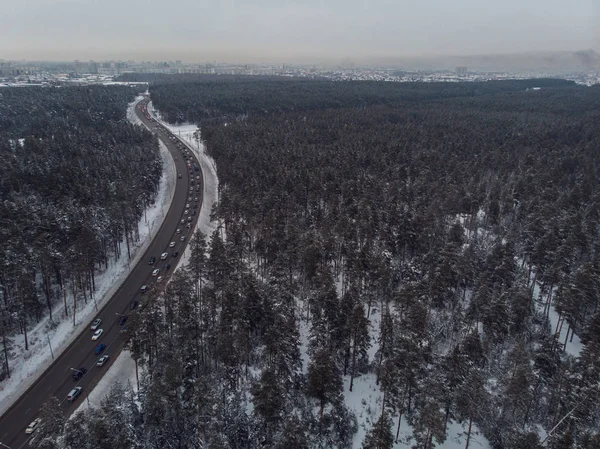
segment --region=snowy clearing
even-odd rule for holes
[[[354,413],[357,419],[358,429],[353,439],[353,449],[360,449],[367,433],[379,418],[381,414],[382,400],[382,392],[376,382],[376,374],[368,373],[355,378],[353,382],[353,391],[349,391],[350,376],[343,376],[345,405]],[[447,431],[445,443],[435,446],[441,449],[451,449],[464,448],[466,444],[467,427],[465,423],[461,424],[449,421]],[[379,333],[381,312],[375,307],[370,310],[370,328],[371,346],[368,352],[370,364],[374,362],[374,358],[379,348],[377,339]],[[405,416],[403,416],[401,423],[398,441],[394,444],[393,449],[410,449],[415,442],[412,437],[414,429],[408,424]],[[485,437],[479,433],[478,428],[473,423],[469,449],[491,449],[489,443]],[[398,415],[392,418],[393,425],[392,432],[396,434],[398,423]],[[305,353],[303,347],[303,356],[308,357]]]
[[[29,351],[25,351],[24,338],[21,334],[11,338],[12,354],[10,361],[11,377],[0,383],[0,414],[5,412],[37,379],[51,364],[53,360],[50,349],[50,344],[55,357],[59,356],[75,339],[96,313],[118,289],[129,274],[131,266],[136,264],[160,228],[169,208],[174,194],[176,182],[176,173],[173,160],[165,146],[161,143],[160,148],[163,161],[163,174],[160,181],[158,194],[155,203],[146,211],[145,216],[138,224],[140,240],[131,247],[131,261],[127,261],[127,250],[124,239],[121,246],[121,254],[117,261],[112,260],[106,270],[98,270],[96,276],[96,288],[93,299],[76,311],[76,322],[73,326],[72,311],[69,309],[69,318],[65,318],[63,302],[57,303],[53,309],[54,323],[51,323],[47,315],[34,328],[28,329]],[[137,97],[128,107],[127,116],[133,123],[141,124],[135,115],[135,105],[144,97]],[[73,302],[70,293],[67,293],[66,303],[70,306]]]

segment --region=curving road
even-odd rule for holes
[[[171,272],[190,239],[202,205],[203,176],[201,171],[197,172],[189,169],[181,151],[182,145],[167,129],[150,119],[146,112],[147,98],[136,105],[136,114],[166,145],[174,160],[178,176],[175,192],[172,203],[161,227],[141,259],[119,289],[94,318],[98,317],[102,319],[101,328],[105,331],[98,341],[91,341],[92,331],[87,329],[77,337],[27,391],[13,405],[0,419],[0,448],[18,449],[29,446],[30,436],[25,434],[26,427],[36,418],[43,403],[51,396],[56,396],[62,403],[63,412],[67,417],[78,407],[106,371],[123,347],[123,340],[120,332],[123,327],[119,325],[120,315],[135,313],[130,310],[131,303],[137,300],[140,304],[144,298],[140,291],[142,285],[152,286],[157,278],[151,275],[153,269],[160,268],[159,276]],[[184,214],[186,203],[197,204],[197,211],[192,217],[190,230],[179,222],[183,219],[187,220],[188,215]],[[95,366],[100,356],[93,353],[99,343],[105,343],[107,347],[102,354],[110,355],[107,363],[102,367]],[[82,393],[74,402],[65,401],[68,394],[77,385],[84,387]],[[79,381],[73,381],[73,370],[84,366],[88,371]],[[194,163],[200,166],[192,152],[188,151],[192,167]],[[162,252],[169,252],[167,260],[159,260]],[[157,257],[153,267],[148,263],[151,256]],[[167,272],[165,267],[167,263],[171,263],[171,270]],[[169,248],[169,242],[176,242],[175,248]],[[186,236],[185,241],[180,242],[180,236]],[[181,234],[176,234],[177,228],[181,228]],[[176,257],[171,256],[175,251],[179,252]],[[194,197],[198,197],[198,203],[193,202]],[[189,188],[193,188],[193,194],[189,193]],[[188,202],[188,196],[192,196],[192,201]]]

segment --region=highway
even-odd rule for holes
[[[37,416],[42,405],[49,397],[54,396],[61,400],[64,415],[68,416],[82,403],[115,359],[123,347],[122,330],[124,326],[119,325],[120,315],[125,314],[130,315],[136,312],[129,309],[134,300],[142,304],[144,297],[140,290],[143,285],[152,286],[156,280],[151,274],[154,269],[160,268],[159,276],[171,273],[190,239],[202,206],[203,180],[202,172],[190,171],[180,149],[182,144],[164,128],[148,118],[145,111],[147,100],[143,100],[136,106],[136,114],[166,145],[175,162],[177,173],[175,193],[171,205],[160,229],[148,248],[121,287],[96,315],[91,318],[90,324],[21,397],[12,406],[0,419],[0,448],[20,449],[29,446],[30,436],[25,434],[25,429]],[[189,196],[200,199],[198,203],[190,202],[191,206],[197,203],[197,211],[192,217],[190,230],[179,221],[188,217],[184,212]],[[98,317],[103,320],[100,326],[104,331],[98,341],[92,341],[91,321]],[[83,386],[82,394],[72,402],[65,400],[68,394],[75,386]],[[73,379],[73,369],[86,368],[87,372],[78,382]],[[104,354],[111,356],[103,367],[96,367],[97,360]],[[106,343],[107,347],[99,356],[93,353],[99,343]],[[191,163],[201,167],[192,152],[188,151]],[[159,259],[162,252],[170,253],[165,261]],[[156,257],[155,265],[149,265],[149,257]],[[176,242],[175,248],[169,248],[169,242]],[[172,265],[168,272],[165,267],[168,262]],[[185,241],[180,241],[180,236],[186,236]],[[176,234],[177,228],[181,228],[181,234]],[[189,187],[193,187],[193,194],[189,193]],[[176,258],[171,254],[178,252]]]

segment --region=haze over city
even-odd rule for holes
[[[356,0],[298,1],[255,0],[251,2],[178,0],[174,2],[141,1],[30,0],[3,5],[0,21],[3,38],[0,42],[0,59],[67,60],[80,59],[180,59],[190,61],[211,60],[313,62],[348,58],[358,61],[380,58],[427,56],[491,55],[530,52],[600,49],[600,6],[594,0],[544,0],[483,2],[472,0],[432,0],[428,2],[383,0],[363,1]]]

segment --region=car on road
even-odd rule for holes
[[[186,216],[189,212],[189,209],[185,209],[184,213]]]
[[[180,223],[183,224],[185,224],[185,219],[181,219]]]
[[[174,257],[174,258],[178,256],[178,252],[176,251],[172,253],[172,257]]]
[[[176,234],[180,234],[181,233],[181,229],[177,228],[179,229],[176,229]]]
[[[81,393],[83,389],[83,387],[80,386],[76,387],[68,393],[67,400],[71,402],[75,400]]]
[[[181,242],[185,241],[186,237],[187,236],[181,236],[180,239],[180,241],[183,241]]]
[[[103,329],[97,329],[94,333],[92,337],[93,342],[94,341],[98,340],[103,333]]]
[[[103,343],[101,344],[100,344],[96,347],[94,353],[96,354],[94,355],[99,355],[101,353],[106,349],[107,345]]]
[[[179,174],[178,177],[180,179],[182,179],[182,174]]]
[[[155,277],[157,276],[160,270],[158,269],[156,269],[152,271],[152,276]]]
[[[187,229],[190,229],[191,227],[191,223],[189,223],[186,225]]]
[[[150,257],[149,261],[149,265],[153,265],[155,263],[156,259],[153,255],[152,257]]]
[[[171,248],[175,247],[176,243],[177,242],[170,242],[169,247]]]
[[[72,376],[73,380],[77,381],[78,380],[82,378],[83,376],[87,371],[87,369],[83,367],[78,368],[80,369],[74,371]]]
[[[128,318],[128,316],[126,315],[122,315],[119,320],[119,325],[121,325],[121,326],[125,324]]]
[[[188,203],[186,203],[185,207],[186,209],[190,208],[190,204]]]
[[[163,281],[164,277],[162,276],[158,276],[156,282],[157,283],[161,283]]]
[[[104,355],[97,361],[96,366],[101,367],[106,363],[109,358],[109,355]]]
[[[132,310],[136,309],[139,303],[137,302],[139,301],[133,301],[130,305],[130,310]]]
[[[166,264],[165,269],[168,270],[171,268],[171,264]]]
[[[36,418],[35,420],[31,422],[27,428],[26,427],[25,433],[28,434],[28,435],[33,433],[41,421],[41,419],[40,418]]]
[[[165,252],[161,254],[160,259],[162,260],[166,260],[168,256],[168,254],[169,253]]]
[[[148,286],[147,285],[143,285],[141,288],[141,292],[142,294],[144,293],[148,290]]]
[[[193,219],[190,215],[187,219],[188,222],[191,222]]]
[[[194,200],[194,202],[198,202],[199,201],[198,197],[195,197]]]
[[[101,324],[102,320],[99,318],[98,318],[94,320],[90,328],[90,329],[94,331],[98,329],[100,324]]]

